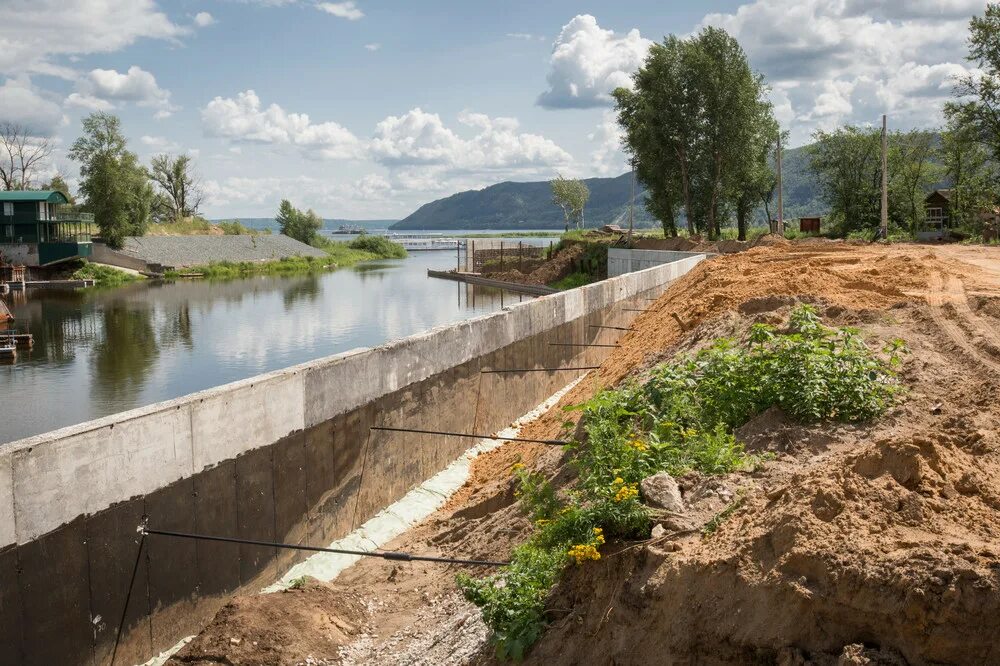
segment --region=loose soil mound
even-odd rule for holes
[[[489,274],[489,278],[522,284],[541,285],[548,285],[559,280],[573,272],[574,268],[581,259],[585,253],[585,249],[582,245],[574,244],[560,251],[550,260],[543,262],[539,267],[527,274],[514,270],[493,273]]]
[[[696,350],[720,335],[741,337],[760,320],[781,326],[797,302],[812,302],[827,324],[858,326],[873,346],[903,337],[912,353],[903,364],[906,400],[876,424],[800,426],[772,408],[742,427],[737,435],[753,450],[771,452],[774,458],[756,471],[706,479],[693,474],[678,480],[687,508],[683,520],[661,517],[662,536],[645,542],[605,544],[600,561],[573,568],[549,597],[550,628],[528,656],[528,664],[746,663],[819,664],[1000,663],[1000,407],[1000,358],[994,353],[1000,322],[1000,250],[883,246],[810,241],[759,247],[703,262],[639,315],[601,366],[566,395],[561,405],[576,404],[678,352]],[[290,664],[308,654],[337,663],[493,664],[492,652],[475,610],[455,594],[454,567],[398,566],[369,559],[344,573],[332,589],[364,594],[368,602],[362,637],[326,630],[327,650],[317,643],[317,609],[350,622],[355,617],[342,601],[317,589],[236,602],[262,629],[257,648]],[[504,558],[532,529],[518,508],[508,469],[517,460],[566,481],[561,450],[514,442],[476,459],[470,480],[439,513],[386,547],[480,558]],[[225,611],[178,659],[188,661],[203,644],[236,664],[240,646],[225,647],[240,619]],[[556,438],[568,414],[558,406],[522,431],[525,437]],[[711,536],[702,536],[701,527],[735,502],[738,506]]]

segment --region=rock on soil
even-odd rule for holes
[[[681,514],[684,510],[684,504],[679,486],[672,476],[666,472],[661,472],[642,480],[640,486],[644,502],[650,506]]]

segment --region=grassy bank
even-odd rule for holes
[[[363,236],[349,243],[336,242],[318,238],[313,244],[327,253],[327,257],[311,257],[305,256],[287,257],[272,261],[262,262],[214,262],[207,265],[194,266],[175,271],[169,271],[164,275],[169,279],[183,276],[196,275],[211,279],[235,279],[258,275],[287,276],[309,274],[350,266],[365,261],[381,259],[398,259],[407,257],[406,250],[400,245],[379,236]]]
[[[72,273],[72,279],[91,279],[95,280],[95,286],[105,288],[122,286],[145,278],[138,275],[101,264],[95,264],[84,261],[82,266]]]

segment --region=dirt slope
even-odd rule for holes
[[[755,321],[782,322],[795,302],[812,301],[828,324],[859,326],[874,344],[901,336],[913,352],[904,365],[907,401],[874,425],[799,426],[770,409],[738,433],[752,449],[773,451],[775,459],[753,474],[734,474],[721,479],[682,478],[689,525],[667,525],[664,536],[647,542],[605,545],[603,560],[571,571],[550,597],[551,627],[529,656],[528,663],[991,663],[1000,660],[1000,396],[1000,251],[988,248],[859,245],[810,241],[770,245],[705,262],[671,287],[647,313],[641,314],[606,361],[563,399],[574,404],[677,351],[696,348],[719,335],[741,335]],[[273,663],[492,663],[479,613],[456,593],[452,578],[459,568],[392,564],[368,559],[333,583],[283,595],[236,600],[176,658],[176,663],[268,664]],[[518,460],[558,475],[561,451],[514,443],[478,459],[469,482],[445,508],[389,546],[413,551],[487,558],[505,557],[531,530],[514,499],[508,468]],[[526,429],[527,436],[556,437],[566,413],[556,408]],[[711,537],[702,537],[698,527],[736,499],[740,506]]]

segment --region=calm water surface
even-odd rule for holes
[[[20,351],[16,362],[0,366],[3,409],[0,413],[0,442],[7,442],[359,347],[373,346],[443,324],[481,315],[530,297],[479,288],[425,276],[427,268],[448,269],[455,265],[454,251],[413,253],[405,260],[375,262],[320,275],[290,278],[264,277],[225,282],[187,281],[137,284],[114,290],[34,291],[5,298],[16,318],[14,329],[34,333],[35,344],[31,352]]]

